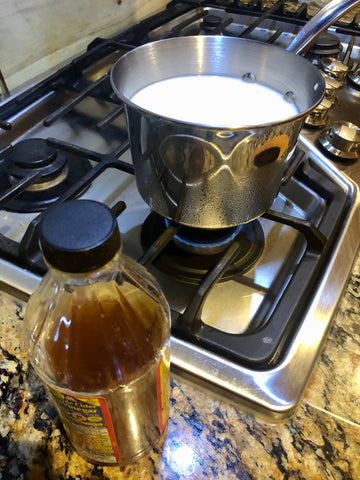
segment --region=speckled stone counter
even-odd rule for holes
[[[241,408],[216,399],[177,378],[172,379],[171,407],[168,434],[164,446],[156,449],[136,464],[124,468],[95,466],[82,459],[71,447],[65,435],[55,410],[29,364],[21,340],[23,305],[0,293],[0,382],[1,386],[0,447],[0,479],[58,480],[115,479],[210,479],[273,480],[284,479],[331,480],[360,480],[360,258],[358,258],[329,336],[298,409],[290,420],[274,425],[256,421],[244,412]]]

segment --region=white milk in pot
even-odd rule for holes
[[[293,101],[287,101],[282,93],[261,84],[231,77],[208,75],[190,75],[170,78],[156,82],[145,87],[136,93],[130,100],[138,106],[161,116],[192,123],[217,127],[232,127],[253,126],[281,121],[297,115],[299,111]]]

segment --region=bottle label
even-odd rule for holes
[[[168,421],[169,415],[169,406],[170,384],[170,368],[165,356],[162,356],[157,366],[156,372],[157,390],[158,413],[159,427],[160,433],[163,433]]]
[[[68,435],[75,445],[82,445],[82,449],[100,458],[114,457],[117,464],[120,460],[120,458],[118,446],[113,425],[105,398],[99,397],[81,397],[65,394],[49,386],[50,393],[58,409],[67,431]]]

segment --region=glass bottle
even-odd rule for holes
[[[31,363],[44,384],[57,409],[69,439],[80,454],[92,462],[103,464],[130,464],[148,452],[165,435],[169,411],[169,370],[170,314],[169,307],[156,282],[146,269],[121,253],[121,239],[116,219],[108,207],[92,200],[73,200],[53,208],[46,213],[39,227],[40,244],[49,270],[28,302],[25,317],[27,345]]]

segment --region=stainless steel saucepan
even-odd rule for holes
[[[318,69],[300,55],[320,33],[360,1],[333,0],[306,24],[286,50],[279,47],[252,40],[221,36],[202,36],[173,38],[149,43],[124,54],[111,69],[112,88],[124,103],[138,191],[151,208],[163,216],[188,226],[211,229],[243,224],[260,216],[270,207],[280,188],[305,118],[321,102],[325,89],[325,83]],[[247,113],[239,107],[239,122],[233,114],[229,125],[212,117],[199,122],[193,111],[184,119],[171,110],[172,100],[167,98],[165,115],[158,108],[162,97],[154,97],[152,106],[137,104],[132,100],[135,94],[148,86],[170,78],[191,76],[224,77],[240,80],[246,86],[249,82],[279,93],[284,104],[292,102],[294,112],[282,119],[278,107],[273,107],[274,118],[247,123]],[[257,109],[260,120],[262,109],[269,109],[267,96],[260,105],[256,95],[250,105],[243,108]],[[210,94],[208,101],[213,103],[213,109],[222,111],[221,96],[218,90],[214,100]],[[173,99],[181,103],[189,93],[181,84]]]

